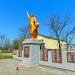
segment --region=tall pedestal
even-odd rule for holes
[[[40,49],[40,47],[45,44],[43,42],[42,40],[31,39],[27,39],[23,41],[23,57],[24,57],[22,61],[20,62],[23,66],[24,65],[28,67],[33,67],[31,66],[39,64],[39,59],[40,55],[39,57]]]

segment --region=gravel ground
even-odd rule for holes
[[[68,71],[54,68],[43,66],[39,65],[35,67],[31,68],[23,67],[24,66],[19,66],[20,69],[18,70],[16,70],[16,66],[18,62],[17,60],[11,59],[1,59],[0,62],[0,75],[75,75],[75,72]]]

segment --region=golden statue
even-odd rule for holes
[[[27,16],[29,20],[29,31],[30,35],[33,39],[37,38],[38,32],[37,31],[37,27],[38,29],[39,24],[36,20],[36,18],[31,14],[29,15],[27,11]]]

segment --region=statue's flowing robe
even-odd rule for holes
[[[37,38],[37,34],[39,34],[37,32],[38,22],[37,22],[35,17],[34,16],[32,17],[29,16],[29,28],[30,36],[33,38]]]

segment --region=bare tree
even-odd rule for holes
[[[64,39],[67,44],[66,43],[67,49],[68,52],[69,47],[71,52],[71,47],[72,41],[75,36],[74,37],[75,33],[75,27],[74,27],[69,31],[67,31],[65,37],[64,35]]]
[[[25,28],[20,28],[19,31],[20,32],[19,36],[22,37],[24,36],[25,38],[29,38],[29,27],[27,26],[23,27]]]
[[[8,37],[5,35],[0,35],[0,48],[3,49],[8,49],[10,45],[10,41]]]
[[[10,40],[7,36],[4,43],[4,45],[5,49],[9,49],[10,47]]]
[[[12,47],[14,50],[18,50],[19,48],[18,42],[19,40],[18,39],[14,39],[12,43]]]
[[[64,39],[61,37],[65,35],[63,35],[64,33],[64,29],[66,29],[66,26],[70,25],[67,23],[69,23],[69,19],[70,18],[66,17],[63,19],[56,15],[51,15],[49,19],[49,24],[48,22],[49,29],[53,31],[54,34],[57,39],[59,50],[59,56],[61,61],[59,62],[62,62],[62,58],[61,49],[61,40],[59,39]],[[70,33],[66,34],[66,37],[68,37],[71,32],[70,30]],[[74,28],[73,27],[73,29],[74,29]],[[51,31],[50,30],[50,32],[51,32]]]
[[[20,32],[19,37],[19,43],[21,46],[22,42],[23,40],[24,42],[25,38],[30,38],[29,29],[29,27],[27,26],[23,27],[25,28],[20,28],[19,31]]]
[[[5,35],[0,35],[0,47],[2,48],[4,44],[5,39]]]
[[[25,28],[20,28],[19,31],[19,37],[18,42],[19,52],[19,56],[21,56],[22,52],[23,46],[22,42],[26,39],[24,38],[29,38],[30,37],[29,34],[29,27],[27,26],[23,27]]]

